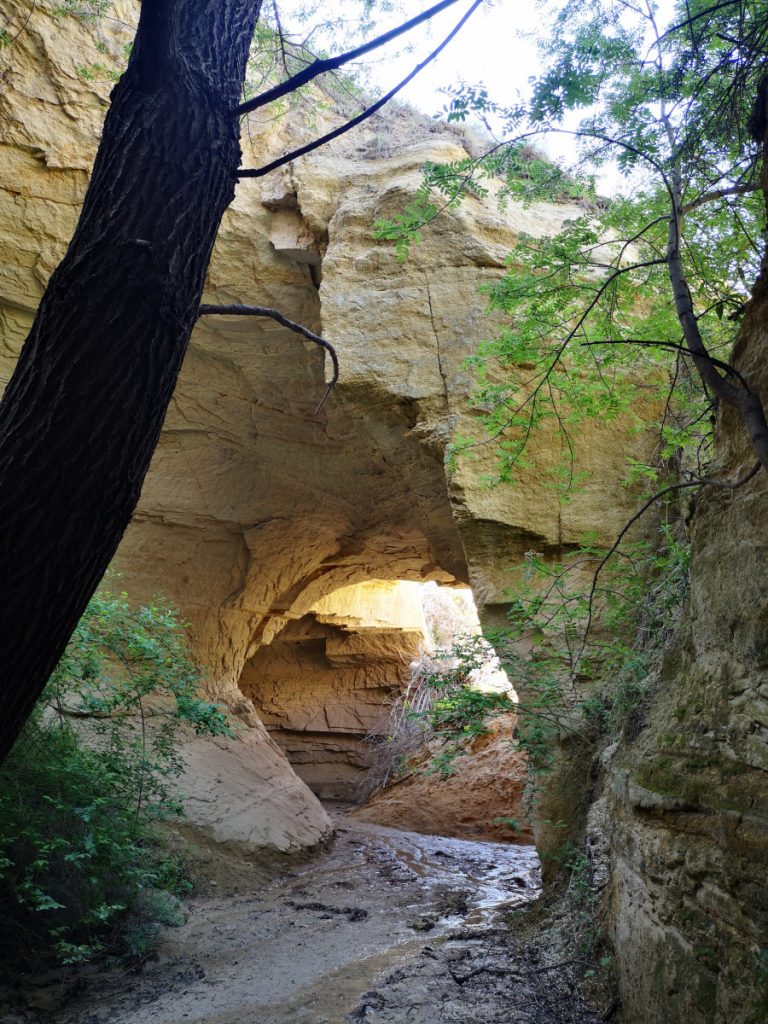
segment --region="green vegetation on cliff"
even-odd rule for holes
[[[178,743],[183,726],[199,734],[230,735],[222,710],[198,697],[199,675],[187,651],[185,630],[173,611],[159,602],[132,608],[124,596],[101,591],[91,600],[33,715],[0,772],[0,912],[4,921],[3,960],[28,967],[54,959],[68,963],[87,959],[100,951],[145,953],[157,923],[174,923],[179,913],[173,893],[185,881],[179,865],[166,851],[155,824],[182,812],[173,793],[172,777],[183,769]]]

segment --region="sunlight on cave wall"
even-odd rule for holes
[[[288,623],[269,645],[262,646],[246,665],[240,680],[241,691],[252,700],[269,733],[285,752],[295,771],[317,795],[327,799],[356,800],[370,762],[369,738],[386,735],[390,702],[408,683],[415,661],[438,648],[448,647],[462,635],[480,633],[480,623],[470,589],[441,587],[434,583],[372,580],[336,590],[319,601],[307,614]],[[473,685],[482,690],[511,691],[509,680],[489,650],[488,665],[473,674]]]

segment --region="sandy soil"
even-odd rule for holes
[[[528,943],[521,945],[498,916],[536,900],[539,892],[538,862],[533,848],[428,836],[342,819],[334,845],[311,861],[249,890],[249,865],[226,875],[188,903],[186,924],[165,932],[158,957],[133,975],[96,971],[67,990],[44,989],[15,1012],[0,1016],[8,1024],[299,1024],[343,1024],[347,1022],[446,1024],[451,1022],[561,1024],[593,1020],[581,1010],[577,997]]]

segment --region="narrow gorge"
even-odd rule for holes
[[[241,181],[216,241],[204,301],[269,306],[333,343],[340,362],[340,380],[318,411],[331,368],[323,350],[270,319],[227,315],[199,319],[136,513],[115,557],[118,587],[138,603],[162,593],[186,618],[208,697],[225,705],[237,726],[235,739],[186,737],[183,752],[184,833],[197,838],[211,874],[174,954],[147,968],[152,988],[133,1001],[109,981],[104,1008],[86,1001],[79,1020],[335,1024],[351,1021],[619,1021],[629,1024],[755,1024],[768,1019],[768,610],[765,473],[735,491],[708,489],[692,512],[691,591],[635,732],[584,752],[563,745],[558,764],[526,821],[526,765],[507,719],[447,779],[416,773],[345,818],[338,805],[357,802],[370,766],[371,738],[387,737],[387,703],[408,684],[412,664],[428,642],[424,585],[469,593],[483,627],[501,626],[515,598],[510,582],[531,550],[551,564],[569,556],[588,535],[595,547],[609,547],[636,510],[640,488],[625,484],[626,460],[645,458],[656,438],[619,420],[580,425],[574,470],[581,484],[564,504],[550,481],[564,442],[554,423],[537,432],[516,482],[489,486],[497,457],[489,444],[453,459],[451,443],[483,436],[468,359],[494,328],[482,288],[501,278],[518,237],[553,235],[584,212],[577,203],[518,203],[473,195],[429,224],[404,264],[374,230],[376,220],[397,215],[419,187],[425,162],[448,163],[477,153],[473,129],[431,120],[405,107],[391,107],[342,138],[261,178]],[[49,276],[64,253],[78,216],[114,76],[122,67],[139,5],[117,0],[105,17],[87,21],[40,4],[12,45],[0,50],[0,382],[7,383]],[[503,927],[491,912],[531,904],[539,891],[539,863],[556,884],[552,858],[565,835],[583,860],[608,937],[615,995],[592,1014],[534,953],[538,940],[515,916]],[[242,125],[245,166],[261,166],[338,121],[332,110],[295,103],[279,119],[251,114]],[[767,391],[768,294],[761,278],[739,334],[735,362]],[[342,951],[323,969],[297,947],[310,914],[309,946],[334,945],[337,917],[357,928],[368,959],[350,969]],[[751,459],[738,422],[726,411],[716,425],[719,473],[734,478]],[[39,1006],[13,1021],[76,1021],[69,1008]],[[218,929],[203,983],[199,934],[207,914]],[[236,964],[247,956],[264,983],[246,994]],[[487,930],[487,941],[467,937],[473,921]],[[545,915],[543,930],[566,929]],[[511,679],[523,703],[525,683]]]

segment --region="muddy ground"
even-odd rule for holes
[[[224,870],[210,874],[200,893],[187,901],[183,926],[165,930],[157,958],[138,966],[132,974],[98,967],[57,985],[44,984],[17,997],[14,1009],[0,1014],[3,1024],[267,1024],[460,1024],[586,1024],[601,1018],[584,1007],[578,973],[584,969],[564,949],[557,924],[531,926],[530,911],[539,895],[538,861],[532,847],[429,837],[341,818],[335,843],[310,861],[265,880],[263,870],[228,853]]]

